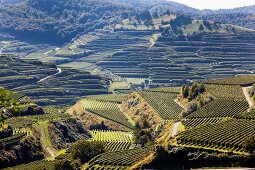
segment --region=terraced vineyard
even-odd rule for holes
[[[137,92],[145,99],[147,103],[157,111],[162,118],[163,119],[175,120],[179,119],[181,112],[183,109],[173,100],[175,99],[177,95],[176,93],[158,92],[142,91]]]
[[[47,105],[66,105],[73,104],[81,97],[88,95],[105,94],[109,93],[102,80],[100,77],[91,75],[87,72],[66,68],[58,69],[57,71],[56,65],[50,64],[45,64],[41,62],[34,60],[23,60],[16,58],[8,56],[1,56],[0,59],[1,62],[0,67],[1,69],[0,74],[1,76],[0,81],[0,85],[11,90],[21,92],[31,97],[33,101],[42,106]]]
[[[122,150],[129,150],[134,140],[133,138],[133,134],[131,133],[126,132],[108,131],[92,131],[92,141],[99,141],[104,143],[104,147],[105,151],[110,152],[112,152]]]
[[[87,98],[100,101],[106,101],[118,103],[122,103],[127,96],[128,95],[122,94],[117,94],[119,95],[112,94],[108,94],[110,95],[104,95],[90,96]]]
[[[132,124],[131,124],[126,116],[119,110],[92,110],[86,109],[90,112],[97,115],[113,121],[125,126],[129,128],[129,129],[133,129],[134,128]]]
[[[119,110],[118,104],[116,102],[104,101],[87,99],[83,99],[80,101],[82,109],[85,110]]]
[[[101,68],[111,72],[113,77],[117,77],[122,80],[136,84],[140,84],[146,80],[147,84],[151,87],[159,85],[181,85],[187,82],[226,77],[237,75],[252,74],[254,69],[253,65],[255,61],[253,57],[255,53],[254,42],[255,31],[240,30],[239,28],[235,28],[237,33],[222,32],[218,33],[214,32],[209,32],[201,34],[201,39],[195,40],[177,40],[173,41],[163,37],[158,38],[154,44],[150,44],[150,39],[161,33],[159,30],[128,30],[130,29],[120,30],[117,29],[111,33],[91,41],[78,47],[86,50],[93,51],[89,56],[79,59],[80,62],[85,62],[95,64]],[[243,85],[254,82],[253,77],[248,77],[238,82],[231,79],[219,84]],[[217,80],[211,83],[217,83]]]
[[[207,92],[211,93],[213,95],[218,98],[226,98],[241,99],[245,100],[245,97],[242,91],[242,87],[239,85],[222,85],[210,84],[206,84],[205,87]]]
[[[232,117],[242,112],[243,112],[249,108],[247,101],[243,100],[225,99],[217,99],[213,101],[189,115],[188,118],[201,118],[220,117]]]
[[[217,118],[217,117],[215,118],[196,118],[186,119],[182,121],[183,125],[187,128],[192,128],[203,125],[218,123],[218,122],[222,121],[222,118]]]
[[[158,87],[160,88],[155,88],[147,89],[144,91],[153,92],[161,92],[174,93],[178,94],[181,90],[181,88],[179,87]]]
[[[64,114],[63,110],[58,108],[52,107],[47,107],[45,110],[46,113],[41,115],[21,116],[23,117],[14,117],[6,120],[6,123],[10,125],[14,128],[20,129],[21,128],[27,128],[32,126],[32,125],[42,121],[48,121],[59,120],[67,118],[70,118],[70,115],[68,114]]]
[[[210,84],[227,85],[250,85],[255,83],[255,76],[253,75],[246,75],[244,76],[240,76],[230,77],[222,79],[210,80],[206,81],[205,84]]]
[[[228,150],[233,151],[233,150],[238,151],[246,151],[246,147],[245,143],[248,136],[255,135],[254,124],[255,126],[255,121],[253,120],[240,120],[233,119],[228,121],[209,125],[199,127],[192,130],[181,133],[179,137],[177,137],[177,144],[180,145],[197,146],[209,148]]]
[[[131,142],[108,142],[104,144],[104,149],[108,152],[112,152],[122,150],[126,150],[130,149],[130,148],[132,144]]]
[[[92,131],[92,140],[94,141],[111,142],[133,142],[133,135],[132,133],[124,132],[108,131]]]
[[[135,128],[133,126],[125,115],[121,112],[119,107],[118,105],[123,96],[124,95],[120,95],[118,98],[119,95],[113,95],[116,96],[116,100],[113,101],[112,96],[106,96],[102,95],[104,96],[91,97],[87,98],[81,100],[80,103],[82,110],[85,110],[90,112],[94,114],[112,121],[122,125],[130,129],[131,129]]]
[[[255,111],[254,110],[250,112],[245,112],[238,114],[234,116],[236,119],[247,119],[254,120],[255,118]]]
[[[151,148],[149,147],[145,148],[141,148],[126,150],[112,152],[108,152],[101,154],[90,161],[88,167],[87,165],[86,169],[93,169],[99,167],[109,166],[113,166],[117,169],[125,169],[133,164],[137,161],[143,158],[149,153]]]
[[[112,169],[117,170],[126,170],[127,167],[125,166],[119,166],[105,165],[100,166],[102,165],[95,165],[93,166],[85,169],[88,170],[86,169],[91,170],[103,170],[101,169],[108,170],[114,170]]]

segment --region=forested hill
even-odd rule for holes
[[[180,3],[166,0],[113,0],[117,2],[122,2],[131,4],[132,6],[141,8],[145,10],[149,10],[153,13],[156,9],[156,12],[160,13],[165,11],[165,9],[168,10],[173,13],[186,14],[194,14],[198,15],[200,12],[200,10],[196,9]]]
[[[21,2],[23,0],[0,0],[0,4],[8,3],[13,4]]]
[[[211,10],[202,10],[202,13],[207,14],[221,14],[232,13],[236,13],[251,14],[255,14],[255,5],[251,5],[253,6],[248,6],[240,7],[232,9],[227,9]]]
[[[248,6],[231,9],[210,10],[205,10],[201,11],[202,13],[202,18],[205,19],[213,21],[216,21],[227,24],[231,24],[238,25],[243,27],[255,29],[255,5],[251,5],[253,6]]]
[[[123,5],[117,2],[113,3],[109,1],[87,0],[28,0],[16,5],[10,4],[1,4],[0,9],[1,13],[0,18],[1,21],[0,26],[0,31],[3,33],[7,33],[28,41],[33,41],[46,42],[50,44],[62,44],[68,42],[78,34],[83,32],[85,33],[97,30],[116,23],[126,17],[129,12],[131,15],[134,8],[125,4]]]
[[[203,19],[238,25],[250,28],[254,28],[254,6],[241,8],[233,10],[207,11],[201,11],[197,9],[189,7],[183,4],[164,0],[151,0],[147,1],[143,0],[116,0],[112,1],[106,0],[1,0],[0,13],[0,33],[11,35],[18,39],[31,43],[44,43],[54,45],[62,45],[69,42],[74,38],[79,35],[94,32],[108,32],[124,19],[138,14],[142,11],[150,11],[151,15],[159,15],[164,13],[185,14],[197,19]]]

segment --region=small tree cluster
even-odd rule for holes
[[[183,116],[181,117],[185,117],[194,112],[205,105],[211,102],[212,100],[213,102],[213,97],[209,96],[205,98],[201,96],[198,96],[195,102],[190,103],[187,108],[187,111],[183,111],[181,115]]]
[[[135,143],[142,146],[142,147],[153,142],[154,141],[152,133],[153,131],[150,129],[142,129],[138,126],[136,126],[135,133],[134,132],[135,139]]]
[[[205,91],[205,87],[203,83],[195,83],[191,86],[187,85],[187,84],[182,86],[181,93],[182,97],[184,98],[188,98],[189,102],[190,101],[196,98],[197,96]]]

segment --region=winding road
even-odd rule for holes
[[[58,72],[52,75],[51,75],[39,80],[37,83],[40,83],[52,77],[62,73],[62,69],[61,68],[57,68]]]

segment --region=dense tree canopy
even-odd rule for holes
[[[135,10],[131,7],[126,5],[104,1],[92,0],[29,0],[17,5],[9,4],[0,5],[0,31],[10,33],[20,38],[30,40],[33,38],[33,40],[42,41],[52,44],[61,44],[69,41],[80,33],[85,32],[85,33],[99,29],[103,29],[105,26],[118,23],[124,15],[121,14]]]

